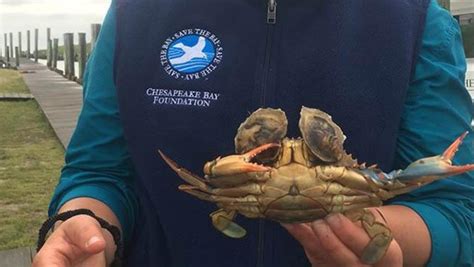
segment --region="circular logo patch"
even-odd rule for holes
[[[223,51],[220,40],[213,34],[206,30],[198,29],[186,29],[176,33],[167,39],[163,45],[160,55],[161,63],[165,71],[171,76],[177,79],[193,80],[202,78],[208,75],[217,68],[218,64],[222,61]]]

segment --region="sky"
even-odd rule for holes
[[[4,39],[4,33],[13,33],[14,46],[16,46],[18,41],[18,32],[22,31],[22,48],[26,51],[26,31],[30,29],[32,42],[30,46],[33,46],[33,36],[35,27],[39,29],[39,48],[42,49],[46,48],[46,28],[50,26],[52,33],[52,38],[59,38],[60,46],[63,41],[62,34],[68,32],[75,33],[75,39],[77,43],[77,32],[85,32],[87,41],[90,41],[90,24],[102,22],[111,0],[0,0],[0,49],[3,55]],[[466,3],[470,9],[474,10],[474,0],[451,0],[452,9],[466,8]]]
[[[74,33],[74,38],[77,43],[77,32],[85,32],[87,41],[90,41],[91,23],[102,23],[104,17],[110,4],[110,0],[0,0],[0,49],[3,55],[4,39],[4,33],[13,33],[14,46],[18,45],[18,32],[22,31],[22,50],[26,50],[26,33],[29,29],[31,33],[31,47],[33,47],[34,29],[39,28],[39,49],[46,49],[46,28],[50,27],[52,38],[58,38],[61,46],[63,33],[70,32]]]

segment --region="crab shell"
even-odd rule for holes
[[[331,116],[320,110],[303,106],[300,113],[299,128],[305,144],[304,148],[306,157],[316,164],[331,164],[341,166],[353,166],[358,163],[349,155],[344,151],[343,144],[346,138],[340,127],[332,121]],[[239,127],[234,141],[235,145],[235,150],[237,154],[243,154],[259,146],[270,143],[280,144],[286,135],[287,131],[288,121],[284,112],[280,109],[264,108],[260,108],[251,114]],[[273,148],[272,150],[263,152],[255,156],[255,161],[263,164],[274,161],[277,157],[280,151]]]
[[[302,107],[299,127],[303,138],[291,139],[286,137],[288,122],[284,112],[279,109],[260,109],[251,114],[239,127],[234,141],[237,154],[218,158],[205,164],[204,169],[204,179],[181,167],[160,151],[161,155],[166,162],[186,183],[178,188],[202,200],[214,202],[220,209],[210,215],[214,226],[228,237],[239,238],[244,237],[247,231],[233,221],[238,213],[250,218],[265,218],[285,223],[297,223],[313,221],[332,213],[343,213],[354,221],[361,221],[364,229],[371,238],[361,257],[362,262],[372,264],[381,259],[392,240],[391,231],[384,225],[375,221],[373,215],[362,208],[382,205],[382,201],[413,190],[438,179],[474,170],[474,164],[459,166],[453,166],[451,161],[467,132],[460,136],[440,155],[421,159],[410,164],[406,169],[393,171],[387,174],[373,166],[366,168],[364,164],[360,165],[343,148],[345,137],[340,127],[335,124],[329,115],[320,110]]]

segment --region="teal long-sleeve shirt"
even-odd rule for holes
[[[115,46],[115,10],[114,1],[106,17],[95,49],[87,65],[84,81],[84,105],[75,131],[66,152],[66,164],[62,171],[60,181],[50,204],[49,215],[54,214],[65,202],[78,197],[89,197],[102,201],[114,211],[122,225],[126,241],[131,234],[138,207],[132,184],[134,172],[121,125],[116,92],[113,79],[113,62]],[[464,86],[464,78],[466,67],[459,26],[449,13],[440,7],[436,0],[432,0],[428,10],[425,29],[415,71],[407,95],[398,138],[396,160],[393,168],[404,168],[409,163],[419,158],[440,153],[458,136],[465,131],[471,131],[472,107],[470,98]],[[428,266],[469,266],[473,265],[474,245],[474,174],[465,174],[449,179],[436,182],[411,193],[395,199],[390,203],[408,206],[420,215],[428,227],[432,242],[432,251]],[[454,164],[465,164],[474,160],[474,150],[473,145],[474,135],[470,133],[456,156]]]

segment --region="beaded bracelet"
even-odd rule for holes
[[[123,244],[122,242],[119,228],[109,223],[105,220],[95,215],[91,210],[87,209],[78,209],[64,212],[56,215],[49,218],[43,223],[38,235],[37,252],[42,248],[46,241],[46,237],[48,233],[57,221],[65,221],[70,218],[77,215],[87,215],[92,217],[98,221],[101,227],[109,231],[113,237],[115,243],[117,248],[116,249],[114,257],[114,260],[111,265],[113,267],[119,267],[122,265],[121,262],[123,255]]]

